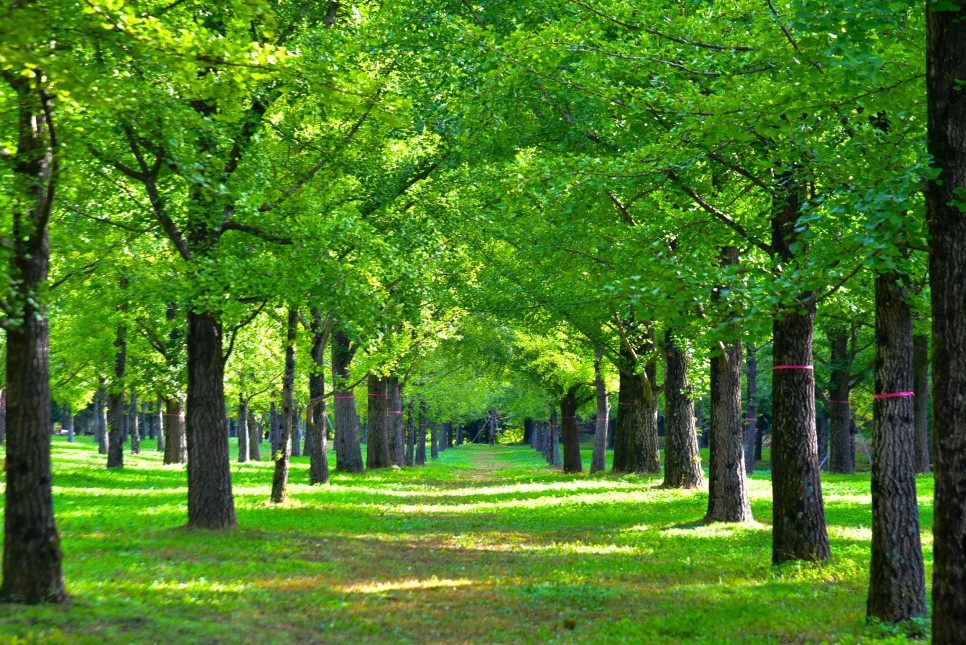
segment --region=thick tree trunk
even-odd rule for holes
[[[926,209],[930,238],[930,276],[932,309],[933,465],[935,475],[933,607],[932,636],[936,645],[966,642],[966,467],[966,300],[966,220],[962,205],[966,188],[966,92],[961,87],[966,71],[966,1],[952,0],[944,3],[927,3],[927,37],[928,151],[932,158],[931,166],[940,171],[926,185]]]
[[[894,623],[926,615],[925,571],[919,534],[920,528],[914,467],[913,404],[912,398],[913,360],[912,315],[897,273],[877,275],[875,282],[876,334],[875,391],[873,406],[872,477],[872,551],[867,614],[885,622]]]
[[[105,388],[101,387],[95,396],[96,430],[96,435],[98,443],[98,452],[102,455],[107,455],[109,451],[109,436],[107,416],[107,396]]]
[[[420,402],[419,411],[416,448],[414,464],[417,466],[425,466],[427,457],[426,452],[426,428],[427,424],[426,415],[426,407],[424,402]]]
[[[829,392],[830,439],[829,460],[829,473],[850,474],[855,472],[854,452],[853,448],[854,440],[850,432],[850,417],[851,363],[846,328],[836,327],[829,331],[832,371]]]
[[[328,464],[328,436],[326,424],[325,377],[324,369],[325,347],[328,341],[329,326],[323,320],[321,311],[317,309],[313,311],[312,333],[313,341],[311,353],[314,368],[309,374],[309,390],[310,402],[308,408],[309,415],[306,422],[308,436],[306,448],[310,458],[309,479],[310,485],[330,483]]]
[[[286,337],[284,353],[285,359],[283,376],[282,403],[278,445],[277,451],[273,455],[275,466],[270,500],[274,503],[281,503],[286,500],[290,461],[293,430],[297,423],[297,419],[294,405],[294,391],[296,360],[296,343],[299,314],[297,309],[291,307],[288,312],[286,330]]]
[[[402,390],[397,376],[393,375],[387,380],[387,392],[389,404],[389,418],[388,423],[390,439],[390,463],[399,467],[406,466],[405,452],[406,444],[405,431],[403,425],[403,405]]]
[[[594,367],[595,371],[595,391],[597,408],[595,426],[595,432],[590,473],[606,471],[607,438],[609,415],[608,395],[601,368],[604,353],[599,349],[595,353]]]
[[[773,321],[772,442],[773,530],[773,560],[775,564],[791,560],[825,560],[831,557],[819,476],[815,419],[814,373],[812,367],[812,341],[815,309],[813,293],[801,293],[799,310],[786,311]],[[779,205],[774,217],[772,243],[780,260],[788,266],[796,264],[791,245],[796,243],[800,201],[794,178],[787,175],[782,180],[785,189],[785,201]]]
[[[165,443],[165,449],[163,462],[167,464],[180,463],[188,463],[187,441],[182,403],[180,396],[175,395],[165,399],[164,425]]]
[[[661,472],[657,425],[658,409],[655,394],[655,365],[652,359],[646,364],[643,374],[632,374],[632,368],[625,365],[621,369],[617,439],[615,446],[612,470],[616,472],[639,473],[657,473]],[[625,423],[621,426],[620,421],[621,415],[626,417]],[[641,351],[650,352],[652,348],[645,346]]]
[[[157,446],[156,447],[157,451],[165,454],[166,449],[165,445],[166,435],[164,427],[164,419],[165,417],[162,397],[159,395],[155,403],[155,410],[154,414],[156,431]]]
[[[746,474],[751,475],[754,471],[755,459],[755,447],[757,432],[757,348],[748,342],[746,346],[746,387],[747,391],[746,412],[746,424],[744,444]]]
[[[665,364],[665,473],[663,485],[670,488],[696,488],[703,483],[703,472],[696,434],[693,393],[694,389],[688,377],[687,372],[691,357],[690,353],[668,329],[665,338],[664,350]]]
[[[370,469],[386,468],[392,465],[390,458],[389,415],[389,407],[387,387],[387,379],[370,373],[368,377],[368,436],[366,466]]]
[[[336,330],[332,337],[332,365],[333,377],[336,384],[334,392],[334,404],[336,421],[335,430],[336,470],[341,472],[360,473],[364,471],[361,450],[359,430],[359,421],[355,405],[355,398],[352,390],[348,386],[350,382],[349,366],[356,350],[351,347],[348,336],[341,330]]]
[[[563,473],[578,473],[583,471],[580,447],[579,432],[576,417],[577,402],[575,392],[572,388],[562,398],[560,404],[563,441]]]
[[[928,378],[929,358],[929,346],[928,335],[918,334],[913,337],[913,391],[917,394],[913,401],[914,419],[914,468],[917,473],[927,473],[931,471],[930,442],[928,422],[929,380]]]
[[[248,445],[249,441],[248,416],[248,400],[243,394],[239,395],[238,418],[238,463],[247,463],[249,459],[249,454]]]
[[[14,188],[12,192],[13,226],[7,243],[13,246],[8,270],[7,305],[15,307],[16,321],[7,328],[6,339],[7,434],[3,561],[0,601],[29,603],[65,601],[67,597],[63,582],[61,549],[53,512],[50,451],[51,403],[49,379],[49,334],[43,296],[48,275],[50,247],[48,226],[57,176],[57,143],[50,118],[52,107],[45,90],[36,84],[44,75],[40,70],[33,80],[1,71],[18,96],[19,136],[14,166]]]
[[[202,529],[229,529],[237,526],[232,490],[225,411],[224,384],[224,359],[222,349],[222,326],[210,312],[198,313],[188,310],[187,371],[188,375],[185,430],[188,456],[188,527]]]
[[[525,426],[529,421],[530,427],[530,431],[529,438],[531,447],[535,450],[540,450],[541,442],[540,444],[539,426],[539,422],[536,422],[531,419],[525,419]]]
[[[130,396],[130,410],[129,429],[131,441],[131,453],[135,455],[139,455],[141,451],[140,444],[139,410],[138,397],[135,393]]]

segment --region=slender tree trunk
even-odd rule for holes
[[[439,458],[438,444],[439,426],[439,422],[435,422],[431,424],[431,459],[435,460]]]
[[[850,432],[850,392],[851,364],[848,343],[848,335],[845,327],[833,327],[829,333],[832,369],[829,397],[830,434],[829,473],[851,474],[855,472],[855,465],[853,447],[854,440]]]
[[[261,461],[261,454],[260,445],[262,438],[262,426],[256,417],[250,417],[248,422],[249,436],[249,457],[251,461]]]
[[[118,324],[114,343],[115,351],[115,372],[109,395],[109,446],[107,462],[107,468],[123,468],[123,448],[126,413],[124,402],[125,393],[126,355],[127,348],[126,337],[126,330],[123,324]],[[126,281],[122,281],[122,287],[126,285]]]
[[[167,464],[180,463],[187,463],[188,458],[187,443],[184,421],[184,415],[180,396],[175,395],[165,399],[164,427],[165,439],[165,450],[163,462]]]
[[[687,373],[691,357],[690,352],[674,336],[669,329],[665,337],[664,355],[665,359],[665,475],[663,485],[670,488],[696,488],[703,483],[703,473],[696,432],[693,394],[694,390]]]
[[[609,416],[609,410],[608,395],[601,368],[603,357],[603,350],[597,349],[595,355],[594,369],[595,373],[595,389],[597,406],[594,443],[590,473],[606,471],[607,436]]]
[[[411,399],[407,405],[406,449],[405,462],[405,466],[413,466],[415,458],[416,429],[417,421],[415,417],[415,407],[414,403]]]
[[[632,359],[622,343],[621,350],[622,364],[618,366],[619,372],[618,407],[613,450],[612,471],[616,473],[628,471],[628,467],[630,447],[630,439],[632,432],[632,416],[633,398],[632,393],[634,376],[631,365]]]
[[[525,419],[525,426],[528,421],[531,426],[529,438],[530,438],[530,444],[533,449],[539,451],[541,448],[541,439],[539,431],[539,422],[534,421],[531,419]]]
[[[387,393],[389,404],[389,417],[388,422],[390,441],[389,445],[390,451],[390,463],[399,467],[405,466],[405,432],[403,426],[403,409],[402,390],[397,376],[393,375],[387,381]]]
[[[140,443],[139,410],[139,402],[137,394],[132,394],[130,398],[130,421],[129,425],[131,441],[131,452],[135,455],[139,455],[141,451]]]
[[[299,320],[299,313],[297,309],[291,307],[288,312],[286,329],[285,358],[282,394],[282,409],[278,450],[272,455],[275,465],[271,497],[272,503],[282,503],[286,500],[290,461],[293,429],[297,423],[297,419],[294,405],[294,385],[295,381],[297,328]]]
[[[42,69],[31,80],[8,71],[0,72],[17,95],[19,136],[13,167],[13,189],[10,195],[13,214],[12,228],[5,243],[10,245],[5,302],[14,312],[6,333],[7,441],[5,468],[6,476],[1,601],[33,604],[46,601],[61,602],[67,599],[62,572],[62,555],[53,512],[50,455],[51,401],[49,379],[49,334],[43,296],[48,275],[50,248],[48,228],[58,173],[57,141],[51,120],[53,106],[42,84]]]
[[[156,447],[157,451],[165,454],[166,449],[165,444],[166,435],[164,427],[164,419],[165,417],[162,397],[158,394],[155,404],[155,414],[154,412],[155,421],[157,445]],[[168,463],[166,460],[164,463]]]
[[[274,400],[270,405],[270,427],[269,431],[272,459],[274,460],[279,451],[280,445],[281,416]]]
[[[571,389],[562,398],[560,403],[564,452],[563,457],[563,473],[578,473],[583,471],[579,437],[579,429],[577,424],[576,415],[577,404],[575,391]]]
[[[348,388],[350,381],[349,366],[356,350],[351,347],[348,336],[341,330],[336,330],[332,337],[332,365],[333,377],[337,385],[334,394],[334,404],[336,420],[335,432],[336,470],[341,472],[360,473],[364,470],[361,451],[359,428],[359,421],[355,406],[355,399],[352,389]]]
[[[913,383],[913,360],[912,315],[897,273],[878,274],[875,281],[876,329],[875,395],[873,403],[872,480],[872,552],[867,614],[891,624],[926,615],[925,573],[919,533],[920,529],[914,465],[913,405],[911,388]]]
[[[746,424],[744,444],[746,474],[750,475],[754,472],[755,458],[755,447],[757,431],[757,349],[749,342],[746,346],[746,386],[747,390],[746,413]]]
[[[291,458],[300,457],[302,452],[301,449],[302,434],[301,419],[302,417],[301,412],[298,406],[293,406],[293,416],[291,430]]]
[[[232,490],[225,414],[224,381],[224,355],[222,349],[223,330],[221,325],[210,312],[199,313],[189,310],[187,316],[188,320],[187,345],[187,393],[185,430],[188,456],[188,527],[202,529],[229,529],[237,526]]]
[[[966,642],[966,472],[966,351],[966,221],[962,205],[966,182],[966,95],[961,84],[966,77],[966,4],[962,0],[953,0],[943,3],[927,3],[927,39],[928,151],[932,158],[931,166],[940,171],[927,182],[925,199],[930,239],[930,277],[932,309],[933,465],[935,475],[933,607],[932,636],[936,645]]]
[[[829,544],[819,476],[815,422],[814,374],[812,367],[812,341],[815,307],[813,293],[799,294],[800,310],[786,312],[773,321],[773,377],[772,390],[773,408],[772,449],[773,519],[773,560],[775,564],[790,560],[827,560],[830,556]],[[781,261],[790,267],[796,263],[792,248],[796,243],[800,201],[794,178],[787,175],[781,178],[785,192],[784,203],[780,203],[774,217],[772,243]]]
[[[498,421],[497,410],[493,408],[490,412],[490,423],[488,431],[488,445],[495,445],[496,432],[497,428]]]
[[[316,308],[313,312],[312,332],[313,340],[311,355],[314,367],[309,376],[309,388],[310,402],[308,408],[309,416],[306,422],[308,436],[306,448],[310,458],[309,481],[310,485],[321,484],[328,484],[330,480],[328,465],[328,436],[326,424],[325,376],[324,369],[325,347],[328,341],[330,326],[323,318],[320,310]]]
[[[447,445],[449,438],[449,422],[444,421],[439,424],[439,437],[438,444],[439,452],[443,452],[447,449]]]
[[[918,334],[913,337],[913,390],[916,394],[913,404],[914,414],[914,468],[917,473],[929,473],[931,469],[930,448],[930,441],[928,423],[929,381],[928,377],[929,361],[929,346],[928,335]]]
[[[67,432],[68,443],[74,443],[75,433],[75,424],[70,405],[66,404],[63,409],[64,420],[63,423],[64,428]]]
[[[425,466],[427,457],[426,452],[426,428],[427,424],[426,417],[426,407],[424,402],[420,402],[418,421],[418,431],[415,461],[415,466]]]
[[[109,435],[107,417],[107,396],[105,388],[101,387],[98,391],[95,397],[96,421],[96,435],[98,443],[98,452],[102,455],[107,455],[109,451]]]
[[[368,377],[368,421],[367,468],[372,469],[391,467],[390,452],[389,421],[388,416],[389,408],[387,386],[387,379],[370,373]]]
[[[551,465],[555,468],[562,468],[562,463],[560,445],[560,437],[561,429],[557,422],[557,413],[552,411],[550,419],[550,453]]]
[[[249,437],[248,422],[248,400],[243,393],[239,395],[238,418],[238,463],[247,463],[249,459],[248,441]]]

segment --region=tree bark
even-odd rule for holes
[[[185,429],[188,459],[188,527],[199,529],[229,529],[237,526],[232,490],[225,411],[224,384],[224,358],[222,348],[222,326],[211,312],[198,313],[189,310],[187,316],[187,393]]]
[[[926,185],[926,209],[930,239],[930,277],[932,310],[933,462],[935,480],[933,606],[932,637],[935,644],[966,643],[966,472],[966,304],[966,218],[962,204],[966,187],[966,94],[961,85],[966,76],[966,1],[952,0],[945,3],[927,3],[927,34],[926,65],[927,69],[928,151],[932,158],[932,167],[939,171]]]
[[[42,84],[43,72],[39,70],[33,79],[1,71],[16,94],[18,103],[18,143],[13,165],[12,228],[6,243],[12,246],[8,268],[7,305],[14,309],[6,334],[7,440],[3,562],[0,601],[34,604],[47,601],[61,602],[67,599],[62,572],[62,557],[52,501],[50,447],[51,403],[49,379],[49,332],[43,296],[47,283],[50,256],[49,223],[58,174],[58,144],[51,119],[53,105]]]
[[[156,449],[164,455],[166,449],[165,446],[164,413],[163,401],[162,397],[158,394],[155,404],[155,410],[154,412],[157,444]]]
[[[746,413],[746,425],[744,442],[745,462],[745,470],[747,475],[753,474],[755,462],[755,447],[757,432],[757,349],[752,344],[746,343],[746,386],[747,390]]]
[[[135,393],[130,396],[130,410],[129,429],[131,440],[131,453],[135,455],[140,455],[140,447],[139,407],[138,397]]]
[[[249,457],[251,461],[261,461],[261,454],[260,445],[262,438],[262,429],[261,424],[256,417],[250,416],[248,421],[249,437]]]
[[[327,444],[325,385],[324,360],[330,327],[323,320],[321,310],[315,309],[313,313],[312,331],[313,339],[311,354],[314,368],[309,374],[309,392],[310,400],[308,408],[309,416],[306,422],[308,434],[306,449],[310,457],[309,480],[310,485],[321,484],[328,484],[330,480],[328,465]]]
[[[285,357],[282,394],[282,406],[278,446],[277,451],[272,455],[275,464],[271,496],[272,503],[282,503],[286,500],[290,461],[292,450],[292,433],[297,421],[294,405],[294,391],[296,360],[296,348],[297,328],[299,320],[299,313],[297,309],[291,307],[288,312],[286,330],[286,337],[284,353]]]
[[[916,334],[913,341],[913,390],[916,394],[913,404],[914,416],[914,468],[916,473],[929,473],[931,469],[930,444],[928,421],[929,381],[928,375],[929,363],[929,341],[928,336],[921,334]]]
[[[919,533],[920,529],[914,466],[913,404],[911,388],[913,383],[913,360],[912,315],[897,273],[884,273],[875,278],[876,333],[875,396],[873,403],[872,478],[872,549],[867,614],[885,622],[894,623],[926,615],[925,574]]]
[[[403,407],[402,390],[397,376],[391,375],[387,381],[387,393],[389,405],[389,416],[388,423],[390,439],[390,463],[399,467],[405,466],[405,433],[403,425]]]
[[[175,394],[165,400],[164,424],[165,444],[165,450],[163,460],[164,464],[187,463],[188,458],[187,443],[181,397]]]
[[[562,397],[560,404],[563,440],[563,473],[578,473],[583,471],[580,447],[579,432],[576,417],[577,402],[575,389],[571,389]]]
[[[674,336],[671,330],[667,330],[664,343],[665,371],[665,473],[663,485],[669,488],[695,488],[701,485],[704,479],[696,432],[693,394],[694,389],[689,380],[687,372],[691,357],[690,353]]]
[[[616,472],[639,473],[660,473],[661,469],[657,426],[658,410],[657,406],[655,377],[656,371],[655,363],[652,358],[645,365],[643,373],[634,375],[632,365],[625,362],[619,368],[621,372],[621,390],[619,394],[619,409],[618,422],[622,415],[627,417],[623,426],[618,426],[612,470]],[[649,332],[647,342],[638,353],[651,353],[653,340]]]
[[[389,414],[389,408],[387,386],[387,379],[370,373],[368,377],[368,421],[367,468],[374,469],[390,467],[393,463],[390,459]]]
[[[350,380],[349,366],[356,350],[351,345],[348,337],[343,330],[336,330],[332,337],[332,365],[333,377],[336,384],[334,392],[334,404],[336,420],[335,432],[336,470],[341,472],[360,473],[364,471],[361,451],[358,416],[356,412],[353,390],[348,387]]]
[[[596,415],[594,443],[590,471],[592,473],[606,471],[607,436],[609,415],[609,408],[608,395],[601,368],[603,357],[603,350],[597,349],[595,353],[594,369],[595,373],[595,389],[597,409]]]
[[[449,433],[450,426],[448,421],[444,421],[439,424],[439,433],[438,446],[440,452],[444,452],[448,447]]]
[[[488,445],[495,445],[496,432],[498,423],[497,410],[493,408],[490,412],[490,422],[488,430]]]
[[[96,425],[95,430],[98,443],[98,452],[102,455],[107,455],[109,451],[109,436],[107,416],[107,396],[105,388],[101,387],[95,396],[95,403]]]
[[[438,444],[439,426],[439,422],[433,422],[431,425],[431,459],[435,460],[439,458]]]
[[[562,468],[562,463],[560,445],[560,435],[561,431],[557,421],[557,416],[556,412],[552,412],[550,418],[550,463],[555,468]]]
[[[426,407],[424,402],[420,402],[419,409],[417,439],[415,458],[414,462],[416,466],[425,466],[427,457],[426,452]]]
[[[405,466],[413,466],[415,458],[416,428],[415,407],[414,403],[411,399],[407,405],[406,443],[405,462]]]
[[[279,439],[281,427],[281,417],[277,406],[274,400],[270,403],[270,415],[269,436],[271,447],[271,453],[273,461],[278,452],[280,445]]]
[[[827,560],[830,556],[829,544],[819,476],[815,419],[814,373],[812,367],[812,342],[815,308],[813,293],[800,293],[798,299],[799,309],[787,311],[776,317],[773,323],[773,376],[772,391],[773,407],[772,450],[773,520],[773,560],[775,564],[791,560]],[[796,228],[800,211],[800,198],[794,178],[787,174],[780,179],[785,190],[784,202],[779,204],[772,222],[773,227],[772,244],[780,260],[788,266],[796,264],[791,246],[797,242]]]
[[[847,330],[843,327],[834,327],[829,331],[832,371],[829,392],[830,439],[829,460],[829,473],[850,474],[855,472],[855,466],[853,446],[854,440],[850,432],[850,414],[851,366]]]
[[[249,459],[248,442],[249,437],[248,422],[248,399],[242,394],[239,395],[238,418],[238,463],[247,463]]]

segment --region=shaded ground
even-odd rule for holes
[[[536,453],[524,447],[465,446],[445,452],[426,468],[382,471],[358,476],[336,475],[327,488],[294,484],[288,505],[270,505],[271,465],[266,462],[232,466],[240,530],[225,533],[185,532],[185,475],[183,467],[163,466],[155,452],[127,459],[123,472],[108,472],[90,442],[70,445],[55,439],[55,502],[64,545],[68,588],[74,599],[68,607],[0,606],[0,642],[68,642],[264,643],[287,642],[392,643],[699,642],[794,643],[905,640],[890,628],[865,625],[864,612],[870,533],[869,476],[828,476],[823,480],[834,558],[830,564],[770,566],[770,484],[764,474],[751,481],[756,525],[702,525],[707,489],[687,492],[660,489],[660,478],[564,475],[547,468]],[[931,479],[918,480],[924,527],[931,525]],[[307,461],[295,459],[293,482],[307,481]],[[925,533],[926,561],[931,570],[931,534]]]

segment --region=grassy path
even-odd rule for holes
[[[268,504],[271,463],[232,464],[240,530],[225,533],[185,532],[185,476],[183,467],[161,465],[156,452],[128,459],[122,472],[108,472],[90,442],[69,445],[57,439],[55,443],[55,502],[65,550],[65,572],[74,603],[67,607],[0,606],[0,643],[465,643],[719,643],[906,642],[883,628],[867,627],[863,620],[868,559],[870,506],[867,475],[827,478],[823,483],[835,558],[829,565],[771,567],[769,524],[702,526],[707,491],[667,491],[658,487],[659,479],[602,475],[565,476],[546,467],[537,453],[524,447],[465,446],[447,451],[425,468],[381,471],[354,476],[336,474],[328,487],[306,487],[306,459],[294,460],[291,501],[281,507]],[[770,484],[758,476],[750,483],[756,519],[770,519]],[[930,526],[930,483],[919,480],[924,526]],[[931,538],[926,533],[927,559],[931,566]]]

